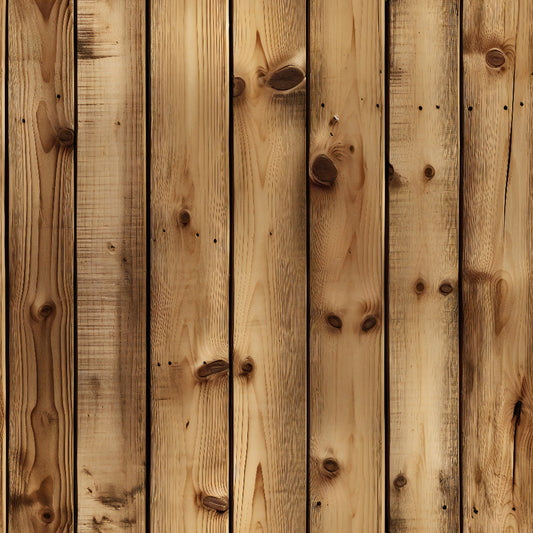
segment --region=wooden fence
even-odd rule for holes
[[[375,0],[1,0],[2,151],[1,284],[1,434],[0,531],[12,533],[91,532],[171,533],[192,532],[532,532],[533,528],[533,2],[525,0]]]

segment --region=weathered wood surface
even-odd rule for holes
[[[458,276],[459,254],[459,4],[456,0],[391,1],[390,7],[389,76],[389,127],[390,143],[388,177],[389,199],[389,322],[390,474],[389,478],[390,532],[458,532],[460,523],[459,434],[459,299]]]
[[[240,532],[261,530],[275,532],[300,530],[306,523],[306,166],[306,139],[305,130],[306,108],[305,84],[306,34],[306,8],[304,0],[235,0],[233,8],[234,60],[234,350],[233,358],[234,390],[234,485],[233,510],[234,530]]]
[[[227,0],[203,0],[198,2],[152,1],[151,186],[151,327],[152,422],[151,521],[153,531],[181,532],[196,531],[227,531],[229,522],[229,444],[228,440],[229,422],[229,217],[229,6]]]
[[[78,518],[80,530],[145,532],[146,390],[146,300],[147,278],[146,274],[145,77],[145,2],[140,0],[119,0],[112,2],[78,0],[78,164],[77,189],[78,338]]]
[[[73,130],[74,110],[73,77],[73,26],[72,7],[68,0],[50,2],[22,1],[8,3],[9,31],[8,99],[9,155],[9,371],[9,528],[11,532],[64,532],[72,530],[73,520],[73,245]]]
[[[484,2],[476,0],[464,4],[463,43],[464,78],[463,235],[463,413],[462,447],[463,467],[463,530],[476,532],[497,531],[516,532],[529,530],[533,521],[533,459],[531,453],[533,415],[532,364],[533,342],[533,147],[532,136],[533,112],[533,5],[526,0]]]
[[[309,506],[311,531],[331,532],[383,531],[385,514],[384,483],[385,466],[384,457],[383,254],[384,238],[384,6],[381,2],[366,1],[354,3],[350,0],[312,0],[310,7],[310,106],[309,111],[310,145],[309,157],[310,201],[310,497]]]

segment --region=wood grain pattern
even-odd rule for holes
[[[516,532],[529,530],[533,521],[533,461],[531,453],[533,418],[533,367],[531,357],[533,350],[533,149],[532,136],[533,112],[533,6],[526,0],[484,2],[475,0],[464,5],[463,61],[464,65],[463,252],[463,295],[464,309],[463,350],[463,530],[476,532],[497,531]]]
[[[460,520],[459,499],[459,310],[458,306],[459,226],[459,3],[455,0],[391,1],[390,8],[390,90],[389,245],[389,315],[390,481],[390,532],[458,532]]]
[[[77,191],[78,337],[78,518],[80,531],[110,531],[145,532],[146,390],[146,261],[145,80],[145,2],[140,0],[119,0],[111,2],[95,0],[78,0],[78,168]]]
[[[234,70],[235,74],[234,123],[234,363],[234,530],[238,532],[263,530],[273,532],[302,530],[306,520],[306,287],[305,52],[306,9],[304,0],[234,0]]]
[[[73,526],[73,290],[73,54],[73,31],[72,8],[68,0],[44,1],[22,0],[9,3],[9,114],[9,363],[10,374],[9,465],[9,529],[13,532],[68,532]]]
[[[383,2],[340,0],[312,0],[310,8],[310,142],[309,165],[310,187],[310,440],[310,499],[311,531],[332,532],[384,531],[384,355],[383,332],[384,158],[383,104],[384,100],[384,7]]]
[[[151,267],[152,482],[151,513],[152,531],[171,532],[220,532],[228,530],[229,518],[228,472],[229,304],[229,67],[228,0],[203,0],[198,2],[163,0],[152,2],[152,78]]]

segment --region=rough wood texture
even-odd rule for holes
[[[77,211],[78,287],[78,518],[80,531],[110,531],[145,532],[146,312],[145,121],[145,2],[140,0],[118,0],[114,1],[78,0],[78,207]]]
[[[384,530],[384,346],[383,342],[384,146],[383,111],[384,89],[384,7],[382,2],[341,0],[312,0],[310,8],[310,143],[309,166],[310,188],[310,328],[310,500],[311,530],[323,532],[375,532]]]
[[[236,532],[264,530],[270,532],[297,531],[304,527],[306,516],[306,255],[305,82],[306,11],[304,0],[234,0],[234,70],[236,75],[234,106],[234,258],[234,461],[234,524]]]
[[[458,306],[459,228],[459,7],[457,0],[397,0],[390,3],[390,107],[389,226],[389,336],[390,462],[389,490],[391,532],[458,532],[460,520],[459,497],[459,310]]]
[[[48,2],[23,0],[9,3],[9,177],[9,366],[10,372],[9,467],[9,527],[11,532],[71,532],[73,521],[73,274],[73,148],[62,140],[73,127],[73,55],[72,8],[67,0]]]
[[[229,304],[229,82],[228,0],[179,1],[159,0],[152,2],[152,78],[151,267],[152,483],[151,514],[152,530],[163,532],[227,532],[229,520],[228,468]]]
[[[529,0],[493,1],[474,0],[464,4],[464,112],[463,287],[464,316],[463,343],[463,518],[465,531],[528,531],[533,523],[533,459],[531,453],[533,414],[533,200],[533,129],[533,6]]]

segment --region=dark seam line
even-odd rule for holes
[[[234,51],[233,40],[234,9],[233,0],[228,0],[228,79],[228,111],[229,133],[228,145],[229,157],[228,165],[229,177],[229,245],[228,300],[228,358],[229,362],[228,387],[228,513],[228,528],[230,533],[234,531],[234,483],[233,479],[234,463],[234,345],[234,225],[234,129],[233,106]]]
[[[73,295],[73,308],[74,312],[73,323],[73,364],[74,369],[73,384],[73,405],[74,409],[73,418],[73,448],[74,452],[73,463],[73,487],[74,491],[73,500],[74,507],[73,512],[73,528],[76,533],[78,529],[78,452],[77,454],[78,446],[78,272],[77,251],[78,247],[77,240],[77,219],[78,205],[77,201],[78,181],[78,115],[78,70],[77,66],[78,54],[78,20],[77,1],[73,1],[73,20],[74,74],[74,121],[75,141],[73,155],[73,185],[74,189],[73,200]]]
[[[390,523],[390,500],[388,487],[390,482],[390,389],[389,385],[390,373],[389,321],[389,250],[390,246],[389,237],[389,203],[388,170],[390,151],[390,86],[389,82],[390,66],[390,22],[391,16],[390,11],[391,7],[389,1],[385,0],[385,7],[384,20],[385,24],[384,33],[384,98],[384,124],[383,124],[385,140],[384,145],[384,162],[382,170],[382,181],[384,189],[384,198],[385,204],[384,208],[383,235],[384,240],[383,247],[383,270],[384,320],[383,343],[384,370],[383,374],[385,431],[384,439],[385,447],[385,470],[384,474],[385,482],[385,531],[389,531]]]
[[[507,197],[508,188],[510,171],[511,155],[512,149],[513,125],[514,121],[515,97],[516,68],[516,59],[514,59],[513,80],[512,91],[511,114],[511,120],[509,138],[509,142],[507,162],[506,173],[505,193],[504,202],[504,221],[503,228],[505,232],[506,219]]]
[[[146,411],[145,442],[145,532],[150,533],[151,529],[151,458],[151,429],[152,423],[151,400],[151,288],[150,280],[151,268],[151,136],[151,0],[146,0],[145,5],[145,95],[145,162],[146,166],[145,175],[145,184],[146,190],[145,194],[146,240],[146,274],[145,287],[146,299],[145,303],[146,309],[146,362],[145,407]]]
[[[459,131],[458,178],[459,182],[458,187],[459,198],[458,215],[459,220],[458,243],[458,361],[458,384],[459,388],[458,396],[458,476],[459,508],[456,512],[460,532],[462,533],[464,528],[463,511],[464,499],[462,478],[463,468],[463,444],[462,440],[463,422],[463,342],[464,321],[463,302],[463,251],[464,239],[463,234],[464,212],[464,175],[463,171],[464,165],[463,152],[464,140],[464,107],[465,103],[464,96],[464,84],[463,37],[464,14],[462,0],[457,0],[458,17],[459,75],[459,96],[458,107]]]
[[[311,77],[310,28],[310,2],[306,2],[306,106],[305,110],[306,116],[305,134],[306,140],[306,166],[305,170],[306,190],[306,307],[306,422],[306,532],[310,532],[311,511],[310,507],[311,503],[310,484],[311,467],[310,462],[311,414],[310,392],[311,376],[311,369],[310,365],[311,355],[310,345],[311,289],[310,270],[311,264],[310,235],[311,231],[309,173],[310,129],[310,109],[311,95],[310,91],[311,85],[310,81]]]
[[[9,144],[8,140],[9,134],[9,105],[8,107],[9,93],[8,79],[9,71],[9,42],[8,35],[9,29],[8,18],[9,14],[8,3],[6,1],[5,12],[5,39],[4,43],[5,47],[4,88],[4,142],[5,144],[4,179],[4,260],[5,276],[4,281],[5,285],[4,306],[5,317],[4,354],[5,373],[4,380],[5,402],[5,417],[4,421],[5,439],[5,444],[6,448],[4,452],[6,457],[5,486],[6,494],[4,499],[7,507],[3,510],[5,519],[5,527],[6,533],[9,533],[9,521],[8,512],[10,499],[10,495],[9,440],[10,433],[9,429],[10,413],[10,391],[9,338],[9,263],[9,172]]]

